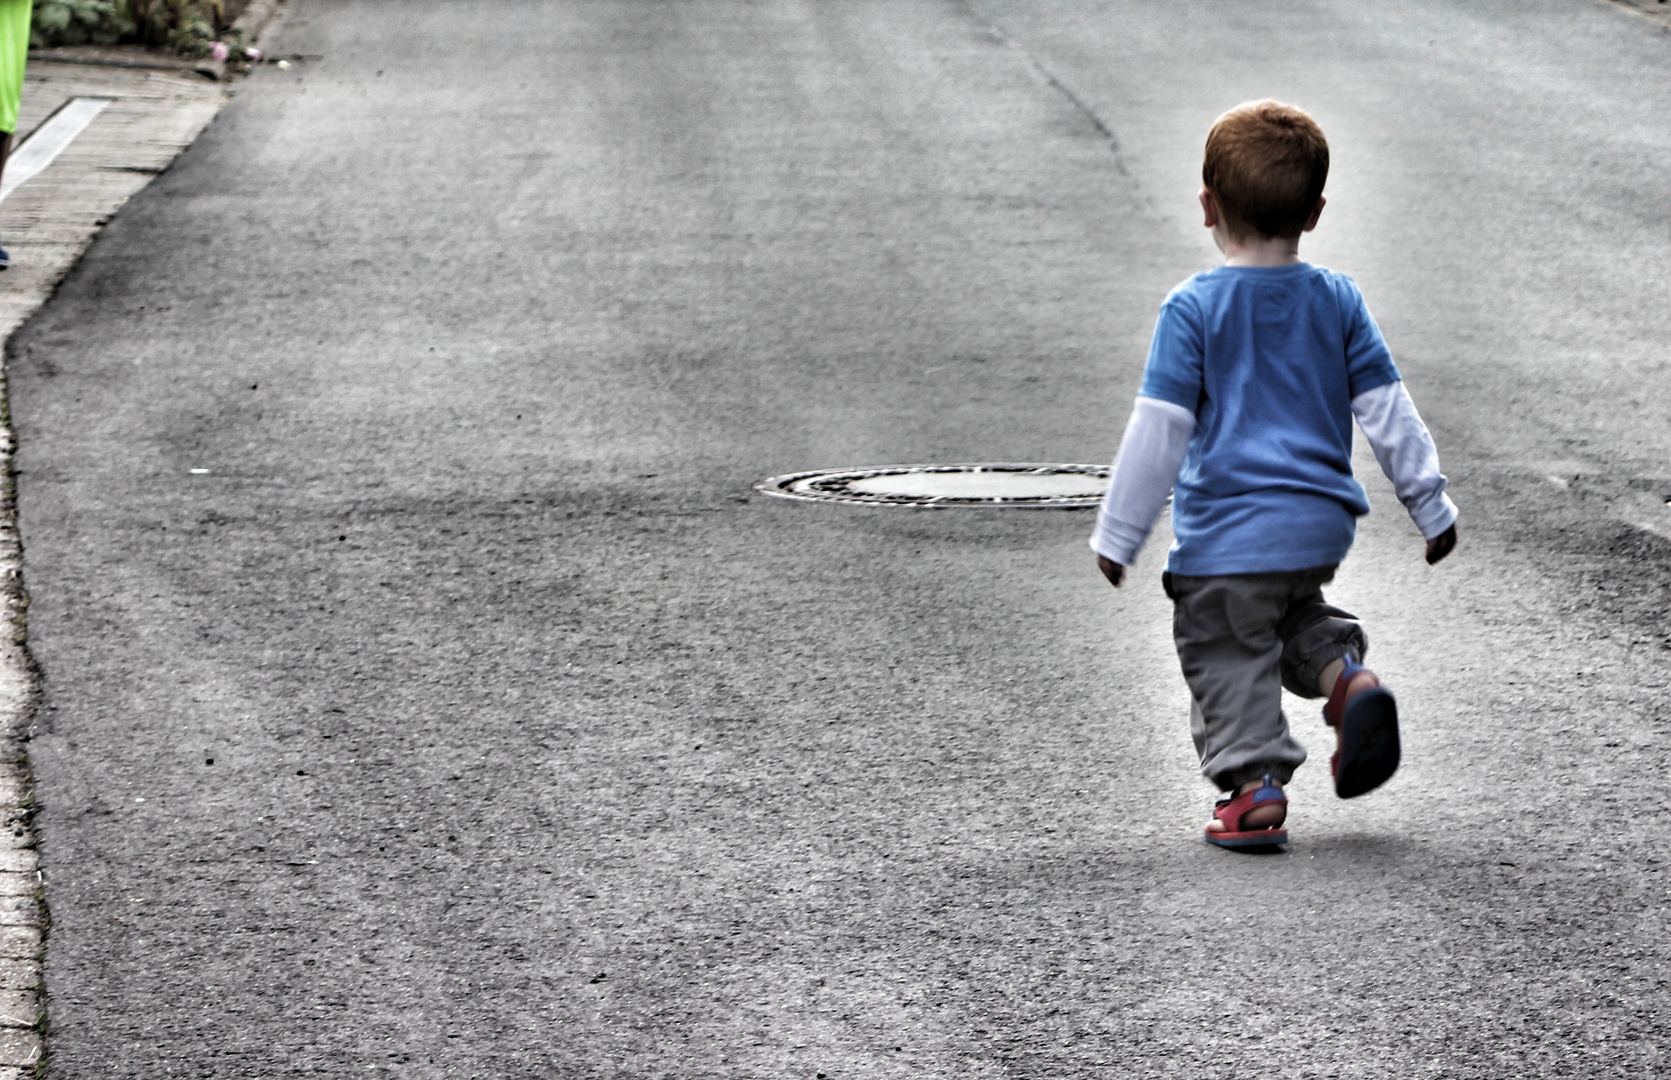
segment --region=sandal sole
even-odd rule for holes
[[[1236,832],[1216,832],[1204,831],[1203,835],[1207,842],[1216,846],[1232,848],[1272,847],[1288,843],[1288,832],[1282,827],[1273,829],[1251,830]]]
[[[1401,745],[1398,728],[1396,703],[1392,694],[1383,689],[1375,688],[1364,691],[1353,698],[1346,707],[1342,723],[1342,740],[1339,765],[1335,781],[1336,794],[1343,799],[1358,797],[1382,785],[1397,771],[1401,755]]]

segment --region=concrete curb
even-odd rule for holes
[[[47,167],[0,202],[0,225],[13,267],[0,277],[0,338],[7,339],[44,304],[109,219],[198,136],[228,99],[225,90],[184,67],[68,63],[56,57],[31,57],[17,130],[31,133],[49,116],[73,97],[110,97],[112,103]],[[10,419],[4,366],[0,366],[0,611],[10,631],[0,633],[0,1080],[22,1080],[35,1075],[45,1050],[46,1010],[43,964],[49,925],[45,886],[33,825],[33,785],[26,750],[40,684],[24,640],[28,599],[22,576],[22,550],[16,510],[13,459],[16,447]]]
[[[280,11],[285,0],[252,0],[241,15],[234,21],[232,30],[241,35],[245,44],[254,44]]]
[[[102,66],[143,70],[192,71],[197,68],[198,61],[126,48],[102,48],[91,46],[65,46],[32,50],[28,54],[28,62],[32,64],[44,62]]]
[[[233,23],[229,35],[238,37],[245,46],[253,46],[261,34],[278,14],[283,0],[254,0]],[[225,81],[227,77],[227,62],[205,58],[195,62],[193,70],[216,81]]]
[[[216,81],[225,81],[226,62],[207,58],[187,59],[122,48],[102,48],[86,46],[70,46],[29,51],[28,63],[51,62],[145,70],[178,71],[193,72]]]

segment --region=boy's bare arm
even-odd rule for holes
[[[1123,581],[1125,567],[1099,554],[1097,558],[1097,564],[1100,571],[1113,587],[1119,588]]]

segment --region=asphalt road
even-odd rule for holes
[[[273,49],[323,58],[255,75],[201,141],[118,217],[49,306],[12,345],[30,644],[46,681],[32,757],[53,925],[47,957],[53,1077],[774,1077],[1633,1076],[1668,1070],[1666,872],[1671,446],[1666,244],[1671,226],[1671,36],[1599,0],[1431,0],[1393,4],[875,0],[867,2],[296,0]],[[1406,769],[1381,792],[1348,804],[1328,793],[1326,731],[1305,702],[1290,711],[1315,757],[1297,779],[1286,855],[1239,857],[1199,841],[1211,789],[1195,774],[1155,550],[1120,594],[1101,584],[1085,546],[1089,514],[879,511],[791,504],[750,495],[755,479],[800,468],[926,460],[1107,460],[1118,440],[1159,298],[1212,255],[1192,215],[1199,139],[1223,107],[1267,93],[1313,108],[1335,146],[1329,210],[1307,253],[1359,277],[1437,436],[1464,512],[1462,548],[1435,571],[1382,481],[1334,597],[1369,622],[1376,665],[1405,706]]]

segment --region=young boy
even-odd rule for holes
[[[1306,756],[1281,711],[1281,689],[1327,701],[1323,715],[1338,735],[1333,767],[1337,795],[1348,799],[1376,788],[1396,771],[1400,750],[1395,699],[1361,663],[1368,640],[1353,615],[1325,603],[1321,591],[1347,552],[1369,503],[1350,466],[1354,417],[1426,542],[1427,563],[1441,561],[1456,545],[1456,516],[1433,444],[1353,280],[1298,259],[1299,238],[1318,223],[1330,157],[1319,125],[1300,109],[1269,100],[1242,104],[1220,117],[1207,137],[1200,204],[1225,264],[1186,280],[1163,303],[1142,383],[1091,543],[1103,575],[1118,588],[1171,492],[1174,537],[1162,583],[1174,604],[1174,638],[1192,698],[1191,727],[1204,775],[1229,795],[1216,803],[1204,837],[1223,847],[1258,847],[1287,842],[1285,785]]]

